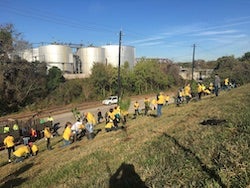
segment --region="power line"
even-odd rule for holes
[[[110,27],[98,26],[94,24],[92,25],[94,26],[84,25],[84,26],[80,23],[70,20],[64,18],[60,16],[61,17],[56,16],[52,17],[53,16],[48,16],[48,14],[39,14],[40,11],[24,10],[26,11],[20,9],[7,7],[8,6],[4,6],[0,8],[2,8],[6,9],[9,11],[19,15],[27,17],[33,19],[39,19],[44,21],[61,25],[68,26],[81,29],[89,30],[99,32],[104,32],[102,31],[109,32],[114,32],[114,30],[111,30]]]

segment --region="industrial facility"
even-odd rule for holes
[[[52,43],[54,44],[43,45],[37,48],[28,49],[20,52],[19,56],[24,59],[30,62],[35,61],[46,62],[48,69],[54,66],[58,67],[65,74],[69,75],[69,77],[73,78],[75,74],[76,76],[87,77],[91,74],[91,70],[95,62],[96,63],[110,64],[114,67],[118,67],[119,57],[119,45],[106,45],[99,47],[78,45],[68,44],[64,44]],[[121,46],[120,55],[120,65],[122,65],[126,62],[128,62],[130,68],[134,67],[135,63],[135,48],[132,46]]]

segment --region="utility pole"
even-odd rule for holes
[[[192,82],[193,84],[194,76],[194,70],[195,56],[195,49],[196,45],[194,43],[193,46],[193,52],[192,65]]]
[[[121,89],[121,81],[120,72],[121,58],[121,42],[122,38],[121,40],[122,36],[122,31],[120,31],[119,34],[119,48],[118,63],[118,103],[120,101]]]

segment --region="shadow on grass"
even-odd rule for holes
[[[147,188],[147,187],[140,177],[135,171],[134,165],[132,164],[130,164],[122,163],[119,168],[118,168],[114,174],[111,174],[111,171],[108,165],[106,163],[107,167],[107,171],[109,172],[110,176],[109,184],[109,188]]]
[[[226,120],[222,119],[207,119],[209,120],[205,120],[199,123],[202,125],[220,125],[227,122]]]
[[[3,185],[0,186],[0,188],[5,188],[19,186],[26,181],[27,181],[28,178],[18,178],[19,174],[20,175],[29,169],[33,166],[33,163],[28,163],[30,164],[27,164],[23,166],[19,169],[14,172],[6,177],[5,177],[0,181],[3,182]]]
[[[207,173],[211,179],[214,179],[222,188],[226,188],[227,186],[222,182],[221,178],[218,173],[214,170],[210,168],[205,164],[204,164],[198,156],[192,151],[179,143],[178,140],[177,140],[173,137],[165,133],[163,133],[164,136],[168,138],[177,146],[182,150],[188,155],[195,159],[198,163],[203,171]]]

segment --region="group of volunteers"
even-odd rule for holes
[[[35,129],[31,127],[30,130],[27,130],[28,134],[22,133],[22,143],[20,146],[16,146],[15,138],[12,134],[12,131],[8,125],[4,127],[6,135],[3,142],[8,153],[8,161],[9,163],[13,161],[16,162],[21,162],[30,156],[34,156],[38,154],[39,149],[35,142],[37,137],[32,137],[37,134]],[[62,134],[63,142],[62,146],[66,146],[70,144],[85,135],[87,135],[89,140],[94,137],[94,126],[96,122],[94,115],[89,112],[85,112],[82,117],[82,119],[78,119],[73,125],[71,122],[67,122],[64,129]],[[51,141],[53,134],[52,129],[49,125],[45,123],[45,119],[40,119],[41,125],[44,125],[43,136],[46,141],[46,146],[47,150],[52,150]],[[53,119],[50,115],[46,121],[53,121]],[[59,136],[58,132],[55,136]],[[28,127],[23,128],[26,130]],[[13,156],[10,154],[13,153]]]
[[[142,106],[139,105],[141,104],[137,101],[133,104],[134,110],[134,118],[136,118],[136,116],[141,115],[147,116],[152,115],[157,116],[155,117],[160,117],[162,114],[162,108],[164,105],[168,105],[170,100],[170,97],[167,93],[165,96],[163,92],[159,92],[156,96],[155,98],[151,99],[149,97],[145,97],[144,100],[144,105]],[[156,115],[155,112],[153,111],[156,111]],[[150,113],[153,112],[154,112],[154,113]]]
[[[37,155],[39,150],[38,149],[37,145],[33,144],[35,143],[30,142],[26,145],[23,145],[15,149],[15,140],[13,136],[8,131],[7,136],[4,140],[4,145],[6,146],[8,154],[8,161],[9,163],[12,162],[11,158],[11,152],[13,152],[14,163],[15,162],[21,162],[26,158],[30,156],[35,156]]]
[[[220,89],[225,90],[229,90],[232,88],[236,87],[235,83],[230,82],[229,78],[225,78],[223,82],[221,82],[221,80],[217,73],[215,75],[214,82],[210,82],[208,86],[205,86],[205,84],[201,82],[198,82],[196,88],[197,86],[197,99],[200,101],[203,95],[208,95],[213,94],[218,97]],[[184,86],[184,87],[179,89],[177,94],[176,101],[177,106],[178,106],[182,103],[186,102],[187,104],[194,96],[193,92],[192,94],[191,91],[191,87],[189,83]]]
[[[73,113],[76,120],[73,124],[71,122],[67,122],[65,126],[62,134],[63,142],[62,146],[67,146],[74,142],[81,140],[85,136],[90,140],[94,138],[100,129],[98,129],[95,133],[94,126],[100,123],[105,122],[104,128],[106,132],[116,131],[116,130],[125,128],[125,124],[129,113],[126,111],[121,110],[119,105],[116,105],[108,110],[103,117],[102,113],[100,109],[97,110],[97,119],[93,114],[89,112],[85,112],[82,114],[76,109],[72,110]],[[15,144],[15,140],[11,133],[9,126],[4,126],[4,132],[8,134],[4,140],[4,144],[8,152],[8,162],[12,162],[12,158],[14,162],[19,162],[30,156],[34,156],[37,155],[39,150],[36,144],[34,144],[37,132],[31,126],[29,135],[27,137],[23,132],[23,144],[16,149]],[[144,105],[142,108],[137,100],[133,105],[134,111],[133,118],[135,118],[139,115],[149,116],[153,113],[156,117],[160,117],[162,114],[162,107],[169,104],[170,100],[170,96],[160,92],[155,97],[151,99],[147,97],[144,98]],[[208,87],[201,83],[197,84],[197,97],[200,101],[202,94],[209,94],[213,93],[218,97],[221,82],[219,76],[215,75],[214,83],[210,83]],[[193,96],[192,97],[191,87],[189,83],[179,90],[177,94],[176,101],[177,106],[185,101],[189,103]],[[47,150],[51,150],[51,139],[53,136],[60,136],[56,131],[56,135],[53,134],[51,127],[46,124],[44,119],[40,119],[40,124],[44,124],[43,136],[46,141],[46,146]],[[224,88],[227,89],[231,87],[231,83],[227,77],[224,81]],[[53,119],[50,114],[46,121],[50,121],[53,125]],[[16,122],[12,129],[16,131],[19,128]],[[120,122],[123,125],[119,126]],[[13,153],[13,156],[10,154]]]
[[[54,133],[51,126],[54,120],[50,114],[46,120],[37,116],[39,124],[43,126],[42,134],[41,138],[44,138],[46,145],[47,150],[52,150],[51,140],[55,136],[62,136],[62,143],[61,147],[67,146],[76,141],[81,140],[82,137],[86,136],[90,140],[94,138],[97,134],[94,129],[96,124],[104,122],[104,128],[106,132],[114,131],[125,128],[125,123],[127,122],[127,118],[129,114],[128,111],[121,110],[119,105],[115,105],[117,106],[111,107],[103,116],[100,109],[97,110],[97,118],[90,112],[85,112],[82,114],[75,109],[74,110],[74,115],[75,119],[76,119],[74,123],[67,121],[61,135],[56,132],[56,134],[52,134]],[[36,156],[40,150],[35,142],[39,139],[38,135],[40,131],[35,130],[34,126],[27,127],[22,127],[20,130],[22,138],[22,142],[20,145],[16,145],[14,136],[12,135],[14,128],[16,132],[19,128],[16,122],[12,127],[12,131],[9,126],[4,126],[4,131],[7,135],[4,140],[4,144],[8,154],[8,163],[15,162],[13,163],[21,162],[27,158],[31,156]],[[151,102],[149,98],[145,98],[144,103],[144,114],[149,115],[149,110],[157,110],[157,116],[162,116],[162,106],[167,104],[170,97],[167,95],[166,97],[161,91]],[[141,113],[140,106],[137,100],[134,105],[135,111],[135,116],[140,115]],[[51,124],[47,124],[46,122],[51,122]]]

